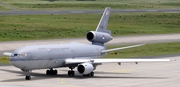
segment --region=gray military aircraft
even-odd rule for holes
[[[92,31],[88,32],[86,36],[89,41],[93,43],[91,44],[74,43],[66,44],[62,44],[44,45],[40,45],[26,46],[16,49],[13,53],[5,52],[4,55],[6,55],[10,56],[10,60],[11,64],[18,68],[19,68],[26,73],[25,80],[30,80],[31,78],[30,73],[32,70],[39,69],[50,69],[46,71],[47,76],[48,75],[57,75],[57,70],[52,69],[55,68],[64,67],[68,67],[71,69],[67,72],[69,76],[73,76],[75,75],[74,68],[77,67],[77,71],[84,76],[94,76],[94,71],[98,65],[100,65],[103,63],[117,63],[119,64],[123,62],[136,62],[134,63],[141,62],[159,62],[170,61],[170,59],[111,59],[101,59],[101,57],[109,52],[135,47],[142,46],[143,44],[136,45],[123,47],[119,48],[109,49],[106,50],[104,43],[108,42],[114,38],[111,35],[111,31],[107,30],[106,29],[107,26],[110,13],[110,9],[111,8],[107,7],[104,12],[98,25],[95,31]]]

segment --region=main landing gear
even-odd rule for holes
[[[93,77],[94,76],[94,72],[92,72],[90,73],[82,76]]]
[[[68,75],[70,76],[74,76],[75,74],[76,73],[72,70],[76,67],[69,67],[71,70],[68,71]]]
[[[46,74],[49,75],[57,75],[58,71],[57,73],[57,70],[53,70],[51,67],[51,69],[46,71]],[[31,70],[24,70],[22,71],[26,72],[25,80],[26,79],[27,80],[31,80],[31,78],[30,74]]]
[[[57,70],[53,70],[51,67],[51,69],[46,71],[46,75],[57,75],[58,71],[57,73]]]

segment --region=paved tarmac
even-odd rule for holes
[[[37,11],[29,10],[27,11],[2,11],[1,10],[0,15],[21,15],[36,14],[69,14],[84,13],[103,13],[104,10],[37,10],[39,11],[35,10]],[[180,12],[180,9],[165,9],[153,10],[155,9],[149,10],[138,10],[134,9],[136,10],[132,9],[134,10],[111,10],[112,13],[118,13],[133,12]]]
[[[180,62],[180,56],[176,56],[167,58],[176,59],[176,61],[166,62],[162,62],[144,63],[140,63],[137,65],[134,63],[124,63],[120,66],[116,63],[107,63],[97,67],[95,71],[95,76],[93,77],[83,77],[76,72],[76,76],[70,78],[67,74],[68,68],[57,68],[58,72],[59,72],[57,76],[49,76],[45,75],[45,70],[34,70],[31,75],[32,75],[32,79],[29,81],[27,81],[23,78],[25,77],[23,72],[16,68],[12,66],[0,66],[0,87],[180,87],[180,82],[179,84],[180,78],[180,68],[179,70]]]
[[[77,73],[75,77],[71,77],[67,76],[67,74],[68,68],[59,68],[57,69],[59,73],[57,76],[46,76],[45,73],[46,70],[42,69],[43,70],[34,70],[31,75],[32,75],[32,80],[27,82],[24,78],[25,76],[23,72],[17,68],[16,68],[12,66],[0,66],[0,87],[101,87],[99,86],[107,87],[111,86],[116,87],[153,87],[151,86],[158,87],[179,87],[180,85],[179,80],[180,82],[180,68],[179,70],[180,62],[180,55],[171,55],[167,58],[176,59],[176,61],[168,62],[144,63],[140,63],[137,65],[134,63],[124,63],[120,66],[116,63],[111,63],[113,64],[108,63],[97,67],[95,71],[95,76],[91,78],[83,77]],[[155,43],[170,42],[179,41],[180,39],[180,34],[159,34],[157,35],[149,35],[131,36],[127,36],[115,37],[113,41],[106,45],[121,44],[128,44],[149,43]],[[20,41],[18,41],[0,42],[1,51],[9,50],[9,51],[25,45],[41,44],[66,43],[70,42],[75,41],[83,43],[90,43],[84,38],[80,38],[78,39],[64,39],[42,40]],[[164,58],[167,56],[162,56],[164,57],[157,57],[160,58]],[[150,58],[152,57],[147,57]]]

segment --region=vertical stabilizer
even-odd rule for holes
[[[111,36],[111,31],[110,31],[106,29],[107,27],[108,21],[110,14],[110,7],[106,7],[102,16],[98,25],[96,29],[96,31],[92,31],[88,32],[86,36],[87,40],[89,40],[89,41],[93,43],[91,44],[98,45],[102,45],[103,47],[104,43],[108,42],[114,38]]]
[[[111,8],[110,7],[106,7],[106,9],[105,9],[100,21],[96,29],[96,32],[102,32],[107,33],[111,35],[111,31],[107,30],[106,31],[107,26],[110,13]]]

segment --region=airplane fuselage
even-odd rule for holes
[[[76,43],[72,43],[70,44],[60,44],[46,45],[42,45],[26,46],[18,49],[14,51],[10,59],[11,64],[21,69],[25,70],[42,69],[52,68],[61,67],[67,67],[68,65],[65,65],[64,63],[66,59],[82,58],[84,59],[87,58],[98,58],[102,56],[101,51],[105,49],[105,48],[106,47],[102,46],[87,44]]]

